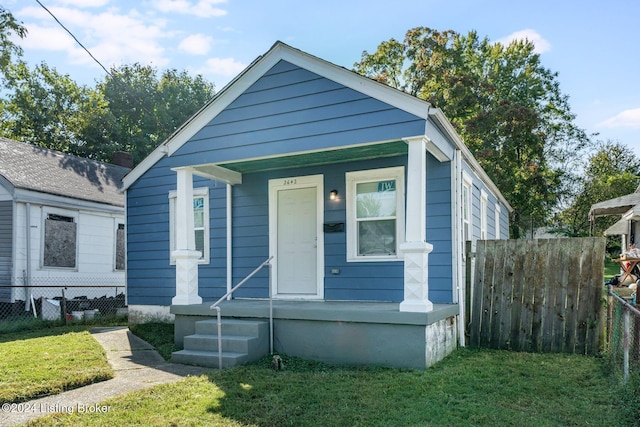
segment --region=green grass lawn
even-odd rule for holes
[[[614,262],[607,258],[605,259],[604,270],[604,277],[605,281],[606,281],[611,278],[615,275],[620,273],[620,265]]]
[[[111,378],[113,373],[106,359],[104,350],[96,340],[85,330],[86,326],[77,325],[30,331],[13,332],[0,335],[0,403],[20,402],[40,396],[53,394]]]
[[[140,337],[152,345],[162,356],[166,360],[170,360],[172,352],[178,350],[174,341],[174,327],[173,323],[161,322],[150,322],[146,323],[134,324],[129,325],[130,331],[134,334]]]
[[[188,378],[178,383],[163,385],[103,402],[109,412],[98,414],[55,414],[33,421],[31,426],[102,426],[106,425],[229,426],[496,426],[615,426],[630,425],[625,413],[619,412],[617,393],[611,393],[611,384],[600,359],[592,357],[461,349],[426,371],[373,368],[334,367],[283,356],[285,367],[282,371],[271,370],[269,357],[253,364]]]
[[[424,371],[377,368],[336,367],[284,356],[284,371],[273,371],[268,357],[256,363],[188,378],[177,383],[158,386],[102,402],[108,409],[107,413],[53,414],[31,421],[31,426],[103,426],[107,425],[236,426],[484,426],[615,426],[634,425],[639,418],[640,394],[614,385],[601,358],[571,355],[518,353],[504,351],[460,349],[433,367]],[[38,372],[39,380],[51,382],[46,392],[64,389],[67,385],[54,385],[73,376],[79,378],[101,364],[94,359],[104,353],[86,331],[70,331],[66,328],[60,331],[29,332],[19,339],[0,339],[0,355],[13,351],[23,352],[20,364],[0,359],[3,383],[0,390],[22,389],[37,377],[30,373],[19,382],[5,384],[4,379],[9,366],[19,366],[13,377],[24,371]],[[158,323],[131,329],[169,354],[173,344],[172,325]],[[57,359],[51,355],[65,352],[74,363],[58,368],[41,367],[41,357]],[[24,346],[40,347],[40,356],[25,356]],[[24,398],[22,394],[2,401],[18,401]]]

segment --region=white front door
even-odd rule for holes
[[[275,257],[273,265],[274,296],[281,298],[299,298],[312,299],[323,298],[323,236],[322,232],[323,212],[323,201],[322,197],[323,179],[322,175],[269,180],[270,218],[270,250]]]

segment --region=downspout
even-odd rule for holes
[[[459,310],[458,327],[459,343],[460,347],[465,347],[465,326],[466,322],[465,315],[465,288],[463,268],[463,261],[468,263],[468,260],[464,260],[464,250],[463,231],[461,226],[462,218],[461,190],[462,158],[461,150],[456,149],[454,153],[453,165],[452,194],[452,206],[454,206],[454,211],[452,229],[453,238],[455,243],[453,246],[452,262],[455,269],[453,272],[454,278],[457,288],[457,301]]]
[[[227,192],[226,190],[226,239],[227,254],[226,252],[227,286],[227,292],[230,292],[232,288],[232,185],[228,183],[226,185]],[[227,299],[232,299],[231,294],[230,293]]]

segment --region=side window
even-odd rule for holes
[[[194,188],[193,193],[194,226],[195,236],[195,242],[196,250],[200,251],[202,255],[199,261],[200,264],[208,264],[210,256],[209,225],[209,198],[208,187]],[[176,191],[171,191],[169,195],[170,209],[170,249],[171,253],[176,250],[176,217],[175,213],[176,203]],[[175,264],[175,259],[171,256],[170,264]]]
[[[404,239],[404,167],[381,169],[346,173],[347,193],[347,261],[374,261],[397,260],[401,257],[397,248]]]
[[[495,230],[495,239],[497,240],[501,239],[500,220],[501,213],[501,209],[499,205],[496,203],[494,212]]]
[[[125,225],[122,223],[117,223],[116,230],[116,236],[115,259],[115,270],[120,271],[125,269]]]
[[[487,216],[488,200],[488,195],[483,189],[481,192],[480,216],[480,240],[487,240],[487,230],[488,220]]]
[[[463,238],[465,242],[471,240],[471,211],[472,201],[471,197],[472,187],[472,183],[471,178],[467,174],[463,172],[462,202],[462,216]]]
[[[72,216],[68,216],[55,213],[46,213],[44,225],[43,267],[68,268],[76,268],[77,246],[77,225],[76,218]]]

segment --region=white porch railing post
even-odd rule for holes
[[[175,204],[176,222],[175,226],[176,232],[176,249],[172,254],[175,259],[176,267],[176,294],[172,301],[172,305],[181,305],[202,304],[202,299],[198,293],[198,261],[201,256],[200,252],[195,250],[195,238],[193,204],[193,184],[192,171],[187,168],[176,169],[177,177],[176,206]]]
[[[434,247],[426,241],[426,147],[427,141],[426,137],[405,139],[408,146],[408,163],[406,193],[407,200],[405,237],[405,242],[399,246],[404,258],[404,299],[400,305],[400,311],[409,312],[429,312],[433,310],[433,305],[428,298],[428,256]]]

